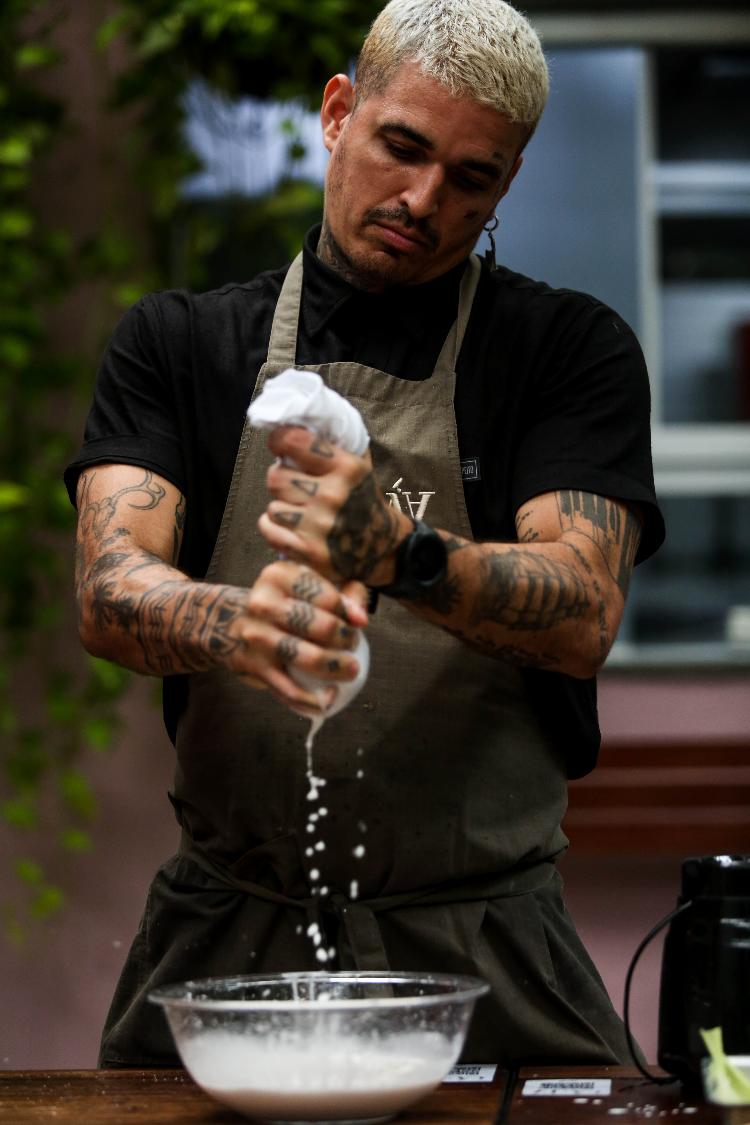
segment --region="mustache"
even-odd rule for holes
[[[432,251],[437,249],[440,241],[439,236],[426,219],[415,220],[406,206],[390,208],[386,207],[377,207],[366,212],[364,219],[365,223],[376,222],[391,223],[407,232],[414,231],[416,235],[424,241]]]

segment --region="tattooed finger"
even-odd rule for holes
[[[332,459],[334,455],[334,450],[333,446],[320,436],[316,435],[315,439],[310,447],[310,452],[327,459]]]
[[[273,521],[278,524],[292,529],[297,527],[302,519],[303,511],[292,511],[282,510],[272,514]]]
[[[299,643],[296,638],[288,636],[284,636],[279,641],[276,648],[277,656],[284,667],[295,662],[299,649]]]
[[[291,482],[292,485],[304,494],[309,497],[315,496],[319,489],[319,485],[317,482],[300,478],[293,478]]]
[[[302,636],[307,636],[315,616],[315,612],[311,606],[307,603],[298,601],[293,604],[287,615],[287,624],[290,629]]]
[[[321,581],[314,572],[307,570],[303,570],[300,574],[292,586],[291,591],[294,596],[300,600],[306,602],[312,602],[323,590],[323,586]]]
[[[356,631],[347,625],[339,625],[339,637],[342,647],[347,648],[353,648],[355,644],[357,635]]]

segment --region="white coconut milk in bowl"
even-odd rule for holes
[[[488,985],[474,977],[439,974],[352,971],[271,974],[187,982],[155,990],[148,998],[163,1007],[183,1064],[197,1083],[215,1099],[255,1120],[290,1125],[327,1121],[345,1125],[371,1125],[387,1121],[434,1090],[459,1058],[476,1000],[488,990]]]

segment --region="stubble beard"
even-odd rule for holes
[[[328,266],[341,276],[354,287],[369,291],[377,291],[385,287],[382,278],[375,276],[374,272],[362,268],[361,264],[354,261],[343,249],[336,239],[327,220],[324,215],[323,223],[317,248],[317,256]]]
[[[317,248],[317,255],[324,263],[334,270],[355,288],[370,292],[381,292],[390,285],[399,283],[400,279],[394,276],[397,268],[392,271],[382,268],[365,260],[360,256],[356,259],[347,254],[336,238],[325,215]],[[394,267],[398,267],[394,258]]]

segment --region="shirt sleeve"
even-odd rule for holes
[[[164,345],[166,311],[170,319],[169,340],[179,340],[186,335],[184,296],[176,292],[172,294],[150,294],[127,311],[116,328],[104,352],[95,382],[92,404],[85,425],[83,443],[76,457],[65,470],[64,478],[70,499],[74,505],[78,477],[86,467],[105,462],[137,465],[160,474],[184,492],[184,475],[170,357]]]
[[[558,333],[533,382],[534,389],[528,412],[528,422],[515,464],[512,498],[515,512],[525,501],[546,492],[572,488],[639,504],[644,514],[644,526],[637,561],[641,561],[655,552],[664,538],[664,523],[655,497],[651,451],[649,381],[640,345],[630,327],[606,305],[581,296],[581,307],[566,329]]]

